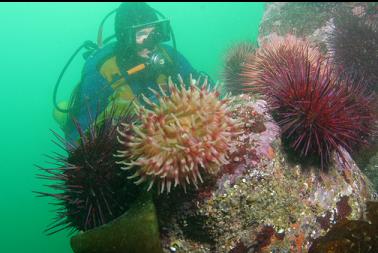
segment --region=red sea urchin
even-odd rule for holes
[[[39,192],[35,192],[40,196],[52,197],[58,201],[55,205],[59,207],[57,210],[57,216],[52,224],[46,230],[49,234],[53,234],[64,229],[69,228],[73,231],[77,230],[84,231],[91,229],[106,223],[116,218],[125,212],[136,197],[138,190],[135,185],[127,180],[128,173],[120,169],[120,166],[115,163],[115,159],[113,155],[120,147],[118,143],[116,129],[119,122],[128,122],[134,118],[127,113],[123,116],[119,118],[114,117],[116,111],[115,107],[105,114],[105,119],[100,123],[92,124],[85,133],[76,120],[74,120],[80,137],[78,143],[69,143],[54,132],[55,135],[63,145],[54,142],[68,153],[67,156],[56,153],[56,157],[48,157],[53,160],[54,168],[43,168],[39,167],[44,173],[37,177],[48,180],[55,183],[47,186],[55,191],[51,193]],[[96,117],[95,122],[99,119]]]
[[[225,64],[224,69],[222,74],[227,91],[229,91],[234,95],[238,94],[242,92],[242,83],[243,83],[241,74],[243,69],[244,64],[250,61],[254,54],[256,49],[256,47],[253,43],[249,42],[241,42],[236,44],[229,49],[226,55],[225,60]]]
[[[317,64],[317,61],[321,55],[320,51],[316,48],[311,47],[309,42],[289,34],[284,37],[273,34],[263,41],[261,47],[257,49],[253,59],[245,64],[242,72],[244,91],[256,91],[264,93],[263,89],[267,87],[264,79],[268,73],[274,75],[274,71],[278,68],[282,68],[283,66],[290,67],[290,63],[285,57],[286,54],[290,54],[299,55],[306,50],[307,53],[306,58],[313,66]]]
[[[368,135],[372,132],[371,96],[366,95],[363,83],[355,84],[351,83],[350,79],[346,78],[334,68],[320,55],[314,55],[308,44],[300,47],[286,48],[281,47],[277,48],[269,46],[258,51],[256,55],[256,62],[252,65],[247,65],[244,76],[254,78],[247,85],[265,95],[275,118],[282,130],[282,135],[295,151],[299,151],[301,156],[315,155],[319,157],[322,169],[327,165],[334,150],[343,158],[342,148],[350,151],[353,146],[362,142],[361,136]]]
[[[140,177],[136,185],[150,179],[149,190],[153,186],[154,182],[158,182],[159,192],[170,192],[172,184],[175,188],[179,184],[186,189],[186,184],[192,183],[197,186],[198,178],[201,182],[200,168],[210,173],[216,173],[221,165],[226,163],[226,157],[232,136],[237,133],[238,124],[229,116],[227,105],[230,99],[220,99],[218,92],[207,87],[207,77],[199,88],[199,78],[194,85],[194,80],[190,77],[190,85],[188,89],[179,75],[180,89],[169,78],[169,96],[160,86],[160,93],[153,91],[159,102],[155,103],[143,96],[143,100],[151,107],[151,110],[137,106],[137,112],[141,122],[140,126],[132,125],[135,136],[130,136],[121,129],[119,130],[120,140],[126,150],[119,151],[118,157],[123,157],[131,152],[132,162],[122,161],[126,170],[136,166],[139,167],[131,178]]]

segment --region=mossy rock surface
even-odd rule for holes
[[[157,220],[155,207],[150,194],[147,193],[142,195],[126,213],[110,223],[94,229],[82,233],[71,238],[71,247],[75,253],[134,253],[138,252],[161,253],[162,251],[159,234],[159,229]]]
[[[375,196],[369,180],[361,171],[347,152],[343,151],[345,162],[337,154],[333,154],[328,170],[322,170],[320,165],[316,161],[310,162],[290,157],[283,141],[280,129],[271,116],[264,100],[242,94],[235,98],[230,110],[234,118],[243,122],[242,133],[232,142],[228,159],[229,163],[221,167],[214,183],[210,184],[207,179],[192,193],[188,190],[187,195],[171,195],[170,203],[166,204],[169,199],[157,205],[164,253],[180,253],[193,252],[200,253],[296,252],[307,252],[315,239],[325,235],[335,224],[345,219],[358,220],[362,217],[366,209],[366,202]],[[162,219],[163,214],[168,214]]]

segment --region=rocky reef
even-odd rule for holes
[[[123,169],[135,169],[134,175],[121,177],[130,184],[132,178],[138,177],[137,185],[147,180],[149,185],[119,188],[122,193],[129,193],[133,200],[112,219],[102,223],[96,221],[102,219],[102,210],[110,209],[105,200],[103,205],[98,204],[99,195],[89,191],[100,212],[93,212],[91,204],[79,221],[84,219],[84,228],[78,227],[81,232],[71,239],[72,249],[78,253],[103,252],[199,252],[217,253],[320,252],[355,252],[355,245],[360,243],[367,252],[378,252],[377,209],[377,196],[372,181],[378,182],[376,149],[362,150],[361,155],[369,156],[370,164],[359,169],[357,152],[349,154],[342,145],[345,141],[340,136],[351,136],[351,131],[341,134],[335,131],[329,134],[332,145],[320,146],[318,154],[327,151],[327,166],[310,156],[299,157],[285,142],[285,138],[301,124],[302,129],[311,129],[315,124],[298,123],[304,111],[274,112],[264,92],[244,94],[240,72],[247,66],[248,61],[257,60],[255,46],[241,44],[230,55],[226,69],[227,89],[237,96],[221,99],[221,94],[207,86],[207,78],[201,86],[199,81],[194,85],[190,77],[190,88],[186,89],[182,78],[179,90],[170,79],[167,94],[162,87],[159,92],[154,92],[160,103],[144,100],[151,109],[139,108],[140,125],[121,124],[124,128],[112,126],[109,136],[116,140],[115,131],[119,134],[117,141],[122,147],[112,149],[93,166],[104,168],[105,176],[115,163],[124,165]],[[281,59],[288,59],[284,53],[261,67],[260,72],[273,69],[271,79],[263,78],[262,83],[268,87],[274,87],[266,80],[272,80],[280,85],[283,91],[288,91],[287,86],[282,86],[284,77],[289,85],[296,81],[293,76],[305,81],[294,87],[292,93],[269,93],[273,98],[286,98],[288,105],[305,103],[302,98],[291,101],[287,98],[296,96],[302,84],[316,83],[325,68],[323,63],[329,55],[328,35],[332,32],[334,23],[332,19],[343,10],[359,17],[364,17],[369,24],[374,23],[378,16],[371,10],[377,10],[378,5],[363,3],[268,3],[260,29],[259,48],[289,34],[289,39],[281,43],[283,49],[290,49],[288,41],[295,45],[303,43],[302,38],[311,42],[302,47],[308,67],[303,69],[293,64],[294,74],[303,73],[308,76],[313,65],[317,66],[314,78],[309,81],[300,75],[289,75],[286,67],[281,72],[277,71],[283,65]],[[319,130],[311,141],[318,144],[326,136],[321,134],[327,125],[317,124]],[[358,92],[347,90],[347,99],[337,99],[349,105],[349,98]],[[320,49],[318,57],[311,58],[312,53],[310,45]],[[277,117],[277,113],[290,115],[292,121],[285,121]],[[101,188],[91,183],[97,180],[89,180],[90,185],[83,184],[82,189]],[[252,90],[256,88],[256,75],[249,75]],[[307,110],[316,118],[324,109],[320,106],[318,111]],[[114,145],[101,142],[106,144],[96,149],[102,151]],[[322,82],[328,87],[333,74]],[[306,138],[298,133],[295,144]],[[335,113],[326,119],[334,125]],[[339,120],[341,130],[346,128],[345,121]],[[121,168],[117,168],[113,176],[120,176]],[[342,105],[334,111],[345,111],[346,106]],[[333,97],[336,89],[331,89],[328,97]],[[80,152],[79,162],[87,161]],[[289,122],[284,128],[276,122]],[[295,42],[293,35],[300,37],[300,43]],[[296,50],[292,55],[294,60],[299,56]],[[348,114],[349,121],[359,122]],[[88,172],[82,173],[83,179],[88,178]],[[351,139],[357,140],[361,137],[359,133]],[[99,178],[98,169],[92,178]],[[93,226],[88,226],[90,220],[92,216]],[[108,198],[113,199],[113,189]],[[128,201],[115,201],[124,204]],[[320,104],[316,98],[314,104]],[[117,156],[122,159],[114,161]]]
[[[370,86],[372,90],[377,90],[376,66],[377,62],[376,46],[378,42],[377,38],[378,16],[378,4],[375,2],[307,2],[273,2],[266,4],[266,9],[262,20],[260,24],[258,41],[260,45],[278,35],[283,36],[289,34],[293,34],[298,37],[304,38],[311,42],[312,46],[318,47],[322,53],[330,57],[334,63],[343,68],[353,77],[359,80],[364,79],[370,82]],[[373,183],[376,191],[378,190],[377,169],[376,157],[378,157],[378,141],[376,136],[372,136],[369,145],[356,150],[351,154],[361,170],[369,176]]]
[[[347,161],[342,161],[337,155],[333,155],[332,166],[326,173],[314,164],[300,165],[286,153],[280,139],[280,130],[267,111],[265,101],[246,95],[239,95],[232,105],[233,116],[244,122],[244,132],[233,143],[228,163],[222,167],[216,179],[207,181],[196,191],[183,195],[179,192],[172,192],[171,196],[163,195],[157,198],[161,204],[157,204],[159,219],[163,247],[165,252],[301,252],[307,252],[313,240],[325,234],[332,225],[345,218],[358,219],[363,216],[366,201],[372,198],[373,192],[369,181],[356,165],[349,155],[345,154]]]
[[[367,228],[369,233],[362,240],[373,239],[363,246],[374,250],[377,245],[373,227],[366,219],[366,209],[373,209],[377,202],[367,202],[376,197],[369,179],[362,173],[348,153],[343,154],[344,160],[335,152],[327,172],[323,170],[316,163],[300,161],[287,150],[281,140],[281,130],[272,118],[265,101],[253,96],[242,94],[234,98],[230,105],[230,114],[235,121],[242,122],[242,133],[233,137],[226,164],[222,165],[216,175],[209,173],[203,175],[203,183],[198,185],[198,189],[192,184],[188,185],[186,192],[181,188],[173,188],[170,193],[161,193],[155,192],[142,194],[131,208],[123,215],[110,223],[77,235],[71,239],[71,244],[75,252],[163,252],[167,253],[178,252],[240,253],[263,252],[309,252],[321,252],[345,241],[348,235],[336,232],[345,229],[357,233]],[[341,247],[353,250],[354,245],[345,243]]]
[[[272,2],[266,4],[266,9],[262,20],[260,24],[259,33],[259,40],[260,44],[266,38],[267,38],[273,34],[284,36],[288,33],[294,34],[299,37],[304,37],[322,49],[324,53],[327,51],[326,41],[327,33],[329,33],[332,28],[332,18],[344,12],[349,12],[354,15],[362,17],[363,15],[370,22],[376,22],[378,19],[376,3],[356,2]]]

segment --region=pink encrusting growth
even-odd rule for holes
[[[372,110],[372,96],[366,92],[366,85],[362,82],[353,82],[336,68],[332,67],[324,57],[304,42],[294,44],[291,38],[287,43],[273,43],[259,49],[256,54],[254,63],[247,65],[244,74],[248,81],[245,84],[247,89],[258,91],[265,96],[274,116],[281,128],[284,139],[289,141],[291,147],[303,156],[314,154],[320,157],[322,169],[329,163],[333,150],[343,157],[343,148],[350,151],[352,147],[364,141],[363,137],[372,133],[374,125]]]
[[[161,193],[165,191],[170,192],[171,188],[181,184],[186,191],[186,185],[192,183],[197,187],[198,181],[202,181],[201,170],[211,173],[217,173],[219,167],[227,162],[227,152],[233,137],[238,131],[238,124],[229,116],[228,107],[230,99],[226,98],[222,99],[216,88],[211,89],[206,78],[200,86],[200,79],[196,81],[190,77],[190,85],[186,85],[179,75],[180,88],[170,80],[168,81],[169,91],[164,91],[160,86],[160,92],[151,89],[157,98],[158,104],[143,96],[143,99],[150,109],[135,104],[140,121],[140,125],[133,124],[132,128],[135,135],[126,135],[122,128],[118,128],[120,144],[125,145],[125,150],[118,151],[118,156],[123,158],[131,153],[132,162],[119,162],[125,165],[124,169],[138,168],[133,176],[128,178],[140,178],[134,183],[139,184],[145,181],[150,181],[148,191],[156,181]]]

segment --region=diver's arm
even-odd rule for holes
[[[90,71],[84,67],[82,74],[81,82],[75,90],[76,96],[75,94],[76,99],[72,105],[72,111],[71,111],[67,125],[64,130],[67,139],[71,141],[76,141],[78,137],[78,133],[73,119],[75,119],[80,126],[83,130],[87,129],[91,123],[91,120],[100,114],[107,105],[108,101],[108,94],[111,94],[112,90],[107,81],[98,71],[91,69]]]
[[[212,88],[215,84],[212,79],[207,73],[203,71],[199,71],[194,68],[186,58],[185,56],[184,56],[179,52],[175,50],[171,47],[167,45],[164,45],[164,48],[168,53],[172,59],[176,64],[176,70],[175,72],[181,75],[185,82],[186,83],[188,83],[190,74],[191,74],[194,79],[198,79],[199,77],[203,78],[206,76],[208,79],[208,83]]]

